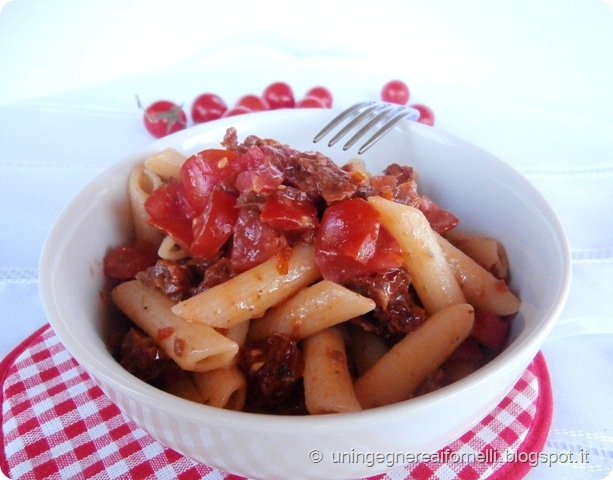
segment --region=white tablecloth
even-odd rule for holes
[[[436,127],[461,136],[506,160],[537,186],[556,210],[566,230],[572,250],[573,272],[570,297],[558,323],[543,347],[554,389],[554,418],[545,451],[555,453],[588,451],[589,463],[538,465],[528,476],[535,479],[603,479],[613,470],[613,383],[610,376],[613,363],[613,109],[613,2],[602,0],[435,1],[427,2],[396,0],[294,3],[279,1],[157,2],[110,0],[102,2],[16,0],[5,5],[0,14],[0,198],[2,229],[0,236],[0,359],[46,321],[39,298],[37,274],[39,256],[48,230],[67,202],[98,172],[153,140],[142,126],[134,94],[145,103],[164,97],[188,105],[197,94],[207,91],[219,93],[230,104],[245,93],[260,93],[270,81],[287,80],[299,96],[312,86],[323,83],[333,91],[337,108],[363,99],[377,99],[382,85],[391,78],[401,78],[410,85],[413,101],[429,104],[437,115]]]

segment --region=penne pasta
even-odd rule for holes
[[[221,367],[230,364],[239,349],[237,344],[209,326],[197,323],[189,323],[173,314],[171,310],[173,303],[163,292],[148,287],[136,279],[119,284],[113,289],[111,295],[114,302],[127,316],[145,332],[182,368],[189,371],[205,371]]]
[[[160,177],[146,168],[142,165],[137,165],[131,172],[128,183],[128,190],[136,240],[148,242],[156,246],[162,242],[163,235],[158,229],[148,223],[149,216],[144,207],[145,201],[153,190],[162,184]]]
[[[144,163],[145,167],[156,174],[163,179],[167,180],[172,178],[176,179],[180,179],[180,170],[186,158],[183,154],[172,148],[167,148],[149,156]]]
[[[215,407],[238,411],[242,410],[245,402],[247,390],[246,380],[243,374],[237,366],[227,366],[205,372],[199,372],[193,373],[193,379],[196,389],[199,393],[204,404]]]
[[[158,256],[163,259],[170,260],[180,260],[189,256],[190,256],[189,252],[185,251],[171,236],[167,235],[163,239],[158,249]]]
[[[239,349],[243,347],[246,343],[251,321],[248,321],[240,323],[228,329],[222,330],[225,336],[235,342],[239,347]],[[233,358],[230,364],[235,366],[238,362],[238,355]]]
[[[367,331],[360,327],[349,325],[348,332],[348,339],[349,349],[353,363],[357,376],[361,376],[390,350],[383,339]]]
[[[246,343],[247,337],[250,327],[250,321],[246,321],[227,329],[225,333],[226,337],[234,341],[241,347]]]
[[[480,265],[491,273],[497,278],[507,278],[509,270],[508,258],[504,246],[496,238],[459,231],[455,230],[448,231],[445,237],[448,241],[474,260]]]
[[[419,327],[395,345],[362,376],[358,378],[354,385],[356,395],[363,408],[378,407],[409,399],[428,376],[442,365],[462,341],[468,337],[471,332],[474,321],[474,308],[468,304],[458,304],[446,307],[433,314]]]
[[[259,265],[175,305],[172,309],[173,313],[189,321],[201,323],[220,328],[229,328],[251,319],[261,317],[267,309],[279,303],[320,278],[320,273],[315,263],[313,247],[301,244],[294,247],[288,266],[288,273],[279,273],[277,258],[273,257]]]
[[[204,403],[203,399],[194,382],[191,372],[186,372],[180,376],[164,389],[167,392],[187,400],[193,401],[199,403]]]
[[[520,309],[521,301],[510,290],[506,282],[502,279],[498,279],[472,259],[441,236],[437,234],[437,239],[452,270],[456,279],[469,303],[478,308],[503,316],[515,313]]]
[[[300,339],[313,334],[320,330],[364,314],[374,309],[376,305],[372,299],[365,297],[329,280],[324,280],[304,289],[267,312],[262,318],[252,321],[249,333],[249,340],[254,341],[276,333],[288,334],[295,339]]]
[[[306,407],[310,414],[320,414],[350,412],[361,410],[361,406],[356,397],[348,367],[347,358],[343,336],[338,327],[331,327],[320,331],[308,337],[303,340],[304,365],[304,387]]]
[[[414,287],[427,312],[431,314],[447,306],[466,302],[464,296],[438,243],[433,231],[423,213],[415,208],[378,197],[371,197],[367,200],[381,213],[381,224],[386,227],[399,243],[403,253],[404,263],[411,275]]]

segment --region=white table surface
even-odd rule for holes
[[[289,81],[298,95],[321,83],[333,91],[337,108],[365,99],[377,99],[382,84],[395,77],[407,81],[414,101],[431,105],[437,116],[436,127],[458,135],[494,153],[524,174],[552,204],[567,232],[574,262],[569,300],[543,350],[550,371],[554,397],[554,418],[545,451],[554,453],[589,451],[589,463],[539,465],[528,474],[531,479],[603,479],[613,471],[613,316],[611,309],[613,294],[613,2],[601,0],[435,1],[425,2],[399,0],[312,2],[226,0],[215,2],[108,0],[103,2],[14,0],[3,5],[0,15],[0,201],[2,229],[0,236],[0,359],[47,321],[39,300],[37,267],[45,236],[63,207],[95,174],[153,140],[143,129],[134,97],[137,93],[145,104],[162,97],[189,105],[198,93],[211,90],[231,103],[245,93],[259,93],[273,80]]]

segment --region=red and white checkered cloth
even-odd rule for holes
[[[51,328],[47,325],[32,335],[0,364],[2,415],[0,466],[3,473],[13,480],[30,479],[176,479],[237,480],[241,478],[193,461],[158,442],[124,416],[63,347]],[[460,479],[464,480],[522,478],[530,467],[526,461],[519,461],[523,455],[541,451],[550,427],[552,410],[551,388],[544,358],[539,354],[506,398],[477,426],[439,452],[441,458],[449,461],[412,464],[369,479],[384,480],[419,479]],[[468,463],[454,460],[466,454],[482,454],[483,461]],[[494,452],[517,454],[492,463]]]

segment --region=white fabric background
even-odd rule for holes
[[[568,303],[543,350],[551,372],[555,406],[553,423],[546,447],[546,452],[588,451],[590,464],[540,465],[529,474],[529,479],[603,479],[613,470],[613,386],[610,375],[613,364],[613,157],[613,3],[609,0],[483,0],[418,2],[410,0],[348,1],[145,1],[12,0],[0,10],[0,203],[2,226],[0,237],[0,358],[4,356],[46,321],[38,296],[37,267],[45,235],[64,206],[98,172],[152,140],[142,127],[134,96],[138,94],[145,104],[163,97],[188,105],[196,95],[207,90],[221,94],[229,104],[245,93],[260,93],[268,83],[281,79],[292,84],[298,96],[317,83],[332,89],[337,108],[378,96],[380,88],[390,78],[403,78],[411,87],[412,101],[430,104],[437,116],[437,126],[493,152],[527,176],[554,206],[567,232],[573,255],[573,279]]]

